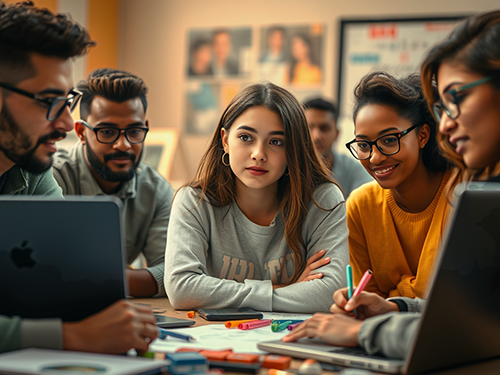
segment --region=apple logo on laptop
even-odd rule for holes
[[[32,248],[26,247],[28,241],[24,241],[20,247],[14,247],[11,251],[11,258],[15,265],[20,268],[26,267],[27,268],[33,268],[35,264],[35,260],[31,258],[31,254],[34,250]]]

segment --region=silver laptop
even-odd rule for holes
[[[97,312],[126,296],[120,212],[122,203],[114,197],[70,197],[65,200],[58,200],[38,198],[20,198],[0,196],[0,314],[9,316],[18,315],[24,318],[45,318],[58,317],[66,321],[77,321]]]
[[[466,186],[459,186],[457,196],[454,201],[454,209],[449,218],[438,257],[436,261],[426,308],[420,321],[417,334],[407,358],[401,361],[368,355],[360,348],[346,348],[327,345],[323,341],[306,339],[293,343],[286,343],[279,341],[265,342],[258,345],[259,349],[273,353],[288,355],[300,358],[312,358],[325,362],[351,367],[356,367],[390,373],[416,374],[456,366],[500,356],[500,184],[492,183],[476,183]]]

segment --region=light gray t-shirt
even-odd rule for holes
[[[373,179],[361,164],[360,162],[349,155],[333,152],[334,156],[334,163],[332,171],[334,175],[334,178],[342,188],[345,198],[347,199],[351,192],[367,182],[373,181]]]
[[[199,197],[200,191],[189,188],[181,188],[174,200],[169,226],[165,263],[165,287],[171,303],[176,309],[221,308],[251,308],[261,311],[280,311],[302,313],[327,312],[333,302],[333,292],[346,285],[345,268],[348,261],[348,234],[344,199],[339,188],[335,184],[327,183],[318,187],[314,194],[315,201],[326,210],[319,209],[314,202],[309,202],[307,215],[302,226],[302,234],[305,244],[306,260],[322,249],[326,250],[325,257],[331,257],[331,262],[317,270],[325,275],[320,279],[298,283],[273,290],[273,285],[283,285],[289,281],[294,271],[294,259],[284,237],[284,224],[282,216],[278,213],[270,226],[260,226],[249,220],[235,203],[222,207],[216,207],[210,204],[206,198],[200,203]]]

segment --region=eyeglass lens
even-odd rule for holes
[[[104,143],[114,143],[119,137],[121,133],[121,129],[111,128],[97,129],[97,141]],[[146,129],[134,128],[129,129],[125,130],[125,136],[130,143],[141,143],[144,141],[147,131]]]
[[[440,104],[433,105],[433,111],[437,121],[441,121],[443,111],[452,119],[457,118],[459,114],[459,110],[458,105],[455,101],[454,97],[450,93],[445,93],[440,100]]]
[[[393,135],[388,135],[380,138],[376,140],[376,146],[380,152],[386,155],[391,155],[399,152],[400,145],[398,136]],[[372,149],[372,145],[370,143],[362,141],[357,141],[352,143],[350,147],[355,154],[360,160],[367,159],[371,156]]]
[[[54,98],[48,111],[47,118],[51,121],[56,119],[62,114],[67,104],[70,108],[70,111],[73,111],[77,103],[80,96],[71,96],[67,98]]]

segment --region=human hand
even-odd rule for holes
[[[298,278],[296,282],[301,282],[308,281],[321,278],[323,277],[323,273],[314,273],[315,270],[329,263],[330,257],[322,258],[326,251],[324,250],[320,250],[315,254],[306,262],[306,266],[300,277]]]
[[[370,317],[379,315],[399,310],[398,306],[393,302],[388,301],[382,297],[375,293],[368,292],[364,291],[348,300],[348,288],[343,288],[336,291],[333,296],[335,304],[331,306],[330,311],[335,314],[342,314],[354,317],[353,309],[356,309],[357,316],[356,317],[361,320],[364,320]]]
[[[361,327],[362,322],[346,315],[342,314],[329,314],[317,313],[311,318],[305,321],[291,331],[291,333],[281,339],[286,342],[295,341],[302,337],[319,338],[330,344],[340,346],[359,346],[358,333]]]
[[[149,346],[149,343],[157,337],[158,331],[156,324],[156,320],[150,308],[146,306],[136,304],[125,300],[120,300],[103,310],[89,317],[78,322],[69,322],[63,323],[63,349],[70,350],[114,354],[126,353],[130,349],[136,349],[139,353],[146,352]]]

